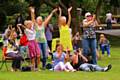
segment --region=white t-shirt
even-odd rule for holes
[[[25,33],[27,37],[28,40],[35,40],[36,35],[36,31],[33,29],[25,29]]]
[[[107,13],[106,16],[106,20],[109,19],[113,20],[112,19],[112,14],[111,13]]]

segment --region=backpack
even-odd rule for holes
[[[31,67],[29,66],[23,66],[21,69],[21,71],[25,72],[26,71],[31,71]]]
[[[46,65],[46,69],[52,69],[53,67],[51,63],[49,63]]]

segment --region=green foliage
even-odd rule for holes
[[[83,0],[82,6],[88,11],[90,12],[94,12],[96,9],[96,7],[98,0]]]
[[[4,10],[3,12],[0,8],[0,27],[5,25],[6,23],[6,14]]]

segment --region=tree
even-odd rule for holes
[[[104,0],[98,0],[97,7],[96,5],[96,9],[95,13],[96,11],[96,17],[99,24],[100,22],[100,21],[99,17],[101,8],[103,1]]]

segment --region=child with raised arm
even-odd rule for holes
[[[60,30],[60,42],[63,46],[65,51],[68,47],[70,50],[73,50],[71,37],[70,38],[70,33],[69,29],[71,21],[71,13],[70,13],[72,9],[72,8],[71,6],[68,10],[68,22],[66,22],[66,17],[65,16],[61,16],[62,12],[60,7],[59,9],[59,13],[60,11],[59,16],[59,21],[58,22]]]

